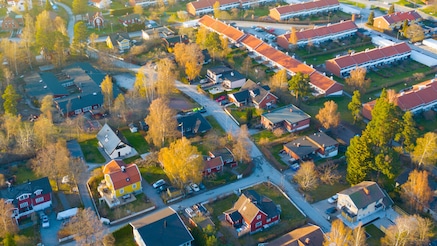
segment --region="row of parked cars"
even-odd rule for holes
[[[175,188],[171,186],[164,181],[166,180],[161,179],[152,184],[153,188],[155,188],[159,194],[160,193],[167,191],[167,189],[173,189]],[[194,192],[198,192],[202,189],[205,189],[205,186],[201,183],[198,185],[194,183],[190,183],[185,187],[186,193],[186,194],[190,194]]]

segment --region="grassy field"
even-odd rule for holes
[[[345,189],[350,188],[350,185],[346,183],[336,183],[332,185],[320,184],[319,185],[315,190],[309,191],[306,193],[311,197],[307,197],[308,200],[312,200],[310,202],[312,203],[320,201],[328,198]]]
[[[305,59],[309,65],[310,64],[317,65],[324,64],[326,60],[332,59],[336,57],[337,54],[343,53],[351,49],[349,48],[344,48],[343,50],[334,52],[332,53],[324,54],[314,57]],[[355,52],[358,52],[366,50],[367,49],[371,49],[376,47],[372,44],[366,44],[361,46],[352,48]]]
[[[21,164],[14,167],[10,167],[11,175],[15,175],[16,177],[16,182],[17,184],[21,184],[30,180],[34,180],[38,178],[39,178],[32,170],[29,165]]]
[[[340,0],[339,2],[355,6],[359,8],[364,9],[366,8],[366,5],[361,3],[353,2],[355,1],[345,0]]]
[[[376,246],[381,245],[380,240],[385,234],[373,224],[371,224],[365,227],[365,231],[371,236],[366,241],[368,245]]]
[[[219,135],[223,136],[227,133],[225,131],[217,121],[214,117],[215,116],[209,115],[205,117],[208,122],[209,122],[216,133],[220,134]]]
[[[144,131],[140,131],[135,133],[133,133],[128,129],[124,129],[123,128],[122,133],[126,138],[131,146],[140,154],[143,154],[149,152],[150,149],[148,144],[144,137],[146,133]]]
[[[427,14],[431,15],[435,17],[437,17],[437,8],[434,6],[428,6],[421,9],[421,10]]]
[[[105,159],[101,154],[98,149],[98,140],[94,138],[95,139],[91,139],[81,142],[79,142],[80,145],[85,158],[86,162],[95,163],[104,163],[105,161]]]
[[[133,238],[133,234],[132,227],[129,225],[127,225],[112,233],[115,239],[115,246],[135,246],[137,245],[134,240]]]
[[[160,179],[169,180],[163,169],[161,167],[153,166],[150,166],[146,167],[141,167],[139,168],[143,178],[150,184],[154,183],[155,182]]]
[[[333,100],[338,106],[338,112],[340,112],[341,118],[341,119],[352,123],[353,119],[352,115],[348,109],[347,106],[351,100],[350,98],[344,96],[342,97],[334,97],[324,98],[308,101],[306,103],[302,103],[299,107],[314,118],[318,113],[319,109],[323,107],[323,106],[326,101]]]

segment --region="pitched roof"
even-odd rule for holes
[[[239,212],[246,222],[252,222],[256,215],[260,212],[265,214],[269,218],[279,215],[279,211],[277,207],[270,198],[260,195],[254,190],[245,190],[231,209],[224,213],[230,214],[235,213],[235,210]]]
[[[297,155],[300,159],[312,153],[318,149],[319,149],[319,147],[305,137],[301,138],[298,138],[284,145],[287,148]]]
[[[65,87],[63,87],[61,83],[55,75],[51,72],[41,72],[39,74],[42,80],[42,82],[46,84],[48,89],[54,94],[52,95],[69,95],[69,94]]]
[[[183,128],[184,136],[189,137],[194,136],[199,133],[203,133],[212,129],[212,127],[208,121],[202,116],[200,112],[195,112],[190,114],[178,117],[177,120],[179,127],[178,125],[178,130],[182,130],[182,126]]]
[[[221,156],[223,161],[224,160],[233,159],[234,157],[231,151],[227,148],[219,148],[221,149],[216,149],[210,152],[211,157],[215,158]]]
[[[249,79],[243,85],[240,89],[241,90],[233,94],[234,98],[239,102],[243,102],[251,98],[252,102],[259,103],[269,94],[277,98],[276,96],[269,92],[270,88],[268,86],[266,87],[260,85]]]
[[[138,14],[126,14],[128,15],[121,16],[120,15],[119,20],[124,22],[125,21],[135,19],[140,19],[140,15]]]
[[[233,70],[231,71],[230,71],[222,73],[222,77],[220,77],[224,80],[227,80],[232,82],[240,80],[245,78],[245,76],[238,72],[239,71]]]
[[[284,15],[288,14],[293,13],[305,12],[313,9],[322,8],[335,5],[339,5],[339,4],[338,0],[317,0],[319,1],[315,1],[296,3],[292,4],[278,7],[274,8],[280,15]]]
[[[138,233],[146,245],[167,246],[176,246],[183,245],[194,240],[193,236],[191,234],[184,224],[179,216],[170,206],[159,211],[145,217],[141,219],[130,223],[131,226],[138,231]]]
[[[421,107],[433,103],[437,101],[437,80],[432,79],[432,80],[425,81],[403,90],[396,94],[396,105],[404,111],[412,110],[416,108]],[[372,111],[376,101],[374,99],[373,101],[363,104],[363,110],[362,112],[364,117],[371,120],[371,111]]]
[[[111,41],[112,44],[115,45],[119,42],[120,42],[125,39],[130,40],[130,38],[129,33],[125,32],[120,32],[122,33],[114,33],[109,35],[109,37]]]
[[[222,34],[234,42],[238,42],[241,38],[245,36],[244,32],[230,25],[228,25],[224,23],[219,20],[207,15],[204,15],[203,17],[199,19],[199,24],[203,25],[216,31]]]
[[[326,146],[330,146],[338,144],[338,142],[323,132],[316,132],[318,133],[311,134],[306,136],[307,140],[308,139],[320,147]]]
[[[12,185],[11,187],[0,190],[0,198],[7,200],[11,199],[13,204],[17,204],[18,200],[17,198],[23,194],[30,194],[30,197],[35,197],[35,191],[40,190],[42,191],[41,194],[47,194],[52,192],[52,189],[48,178],[44,177],[36,180],[29,181],[25,183],[17,185],[16,186]]]
[[[325,26],[315,26],[314,28],[310,29],[306,29],[300,30],[296,32],[297,40],[305,40],[312,39],[312,40],[327,36],[330,36],[335,34],[344,32],[352,30],[357,30],[358,28],[355,22],[349,20],[347,21],[342,21],[337,23],[331,24],[329,24]],[[288,41],[290,37],[291,33],[286,33],[288,34],[280,35],[282,36]]]
[[[344,56],[341,56],[328,61],[337,65],[340,69],[352,66],[359,66],[362,64],[383,58],[402,54],[411,52],[411,48],[404,42],[400,43],[394,44],[390,46],[381,47],[356,53],[349,54]]]
[[[289,105],[284,106],[263,114],[261,115],[270,121],[274,124],[281,123],[279,122],[286,121],[292,124],[295,123],[311,118],[312,117],[294,105],[293,104],[289,104]]]
[[[204,160],[204,170],[212,169],[223,166],[224,164],[221,156],[219,156],[215,158],[209,158],[209,157]]]
[[[103,148],[109,153],[112,153],[117,147],[121,142],[128,144],[127,140],[124,137],[119,130],[115,130],[107,124],[106,123],[98,133],[96,137],[98,141],[102,144]]]
[[[378,201],[381,199],[386,198],[386,195],[378,185],[378,184],[372,181],[364,181],[348,189],[347,189],[338,193],[349,196],[352,201],[358,209],[364,208],[370,204]]]
[[[384,19],[388,24],[390,24],[402,22],[406,20],[411,21],[419,19],[421,19],[421,16],[414,10],[410,10],[412,11],[404,12],[395,12],[395,13],[377,17],[374,19],[380,18]]]
[[[131,164],[127,165],[121,160],[112,160],[106,164],[103,169],[103,173],[109,176],[113,184],[114,189],[116,190],[141,181],[141,175],[139,170],[136,164]]]
[[[306,245],[311,246],[322,246],[324,241],[324,234],[320,228],[315,225],[306,225],[306,226],[298,228],[285,234],[282,236],[272,241],[268,242],[268,246],[285,246],[283,245],[292,246],[302,246]]]
[[[219,65],[221,66],[216,66],[208,69],[208,72],[210,72],[214,74],[222,74],[228,72],[233,71],[233,69],[229,67],[224,65]]]

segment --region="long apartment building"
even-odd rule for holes
[[[267,61],[269,67],[276,67],[279,69],[284,69],[292,76],[299,72],[310,75],[310,84],[315,91],[315,94],[328,96],[333,95],[341,95],[343,91],[343,85],[324,75],[314,69],[313,67],[299,61],[276,49],[263,41],[232,26],[224,23],[210,16],[203,16],[199,21],[200,25],[229,39],[233,43],[238,46],[244,46],[251,52],[260,57],[263,61]]]
[[[388,64],[401,60],[406,59],[411,55],[411,48],[404,42],[388,46],[367,50],[361,52],[349,54],[332,59],[325,62],[326,67],[329,71],[337,76],[342,77],[348,77],[351,71],[358,67],[369,68],[376,67],[381,65]]]
[[[270,9],[269,16],[273,19],[277,21],[282,21],[297,17],[300,17],[333,11],[337,10],[341,7],[338,0],[318,0],[316,1],[312,1],[293,4],[282,6]]]
[[[208,14],[213,12],[213,5],[218,1],[220,4],[220,10],[229,10],[235,8],[250,8],[256,6],[265,4],[271,2],[276,2],[276,0],[198,0],[191,2],[186,5],[187,11],[190,15],[195,16]]]
[[[437,107],[437,80],[433,79],[431,80],[425,81],[408,88],[404,89],[397,93],[395,102],[398,107],[405,112],[405,111],[409,111],[415,114],[432,109]],[[372,111],[376,102],[374,99],[373,101],[363,104],[363,108],[362,113],[364,117],[370,120],[372,119],[371,111]]]
[[[343,21],[333,24],[329,24],[325,26],[316,26],[311,29],[303,29],[296,32],[296,44],[291,43],[290,38],[292,34],[288,33],[277,37],[277,41],[278,45],[285,49],[288,49],[295,45],[300,46],[304,46],[308,44],[308,42],[312,42],[313,44],[317,44],[322,43],[327,41],[341,39],[353,35],[357,32],[358,28],[354,21]]]

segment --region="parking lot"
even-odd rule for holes
[[[339,215],[340,212],[337,210],[336,212],[329,214],[326,213],[327,210],[331,208],[336,206],[337,203],[336,202],[332,203],[330,203],[329,204],[328,199],[326,199],[312,204],[312,206],[320,212],[320,213],[325,215],[325,216],[328,220],[331,219],[331,220]],[[336,194],[331,194],[334,195]]]

